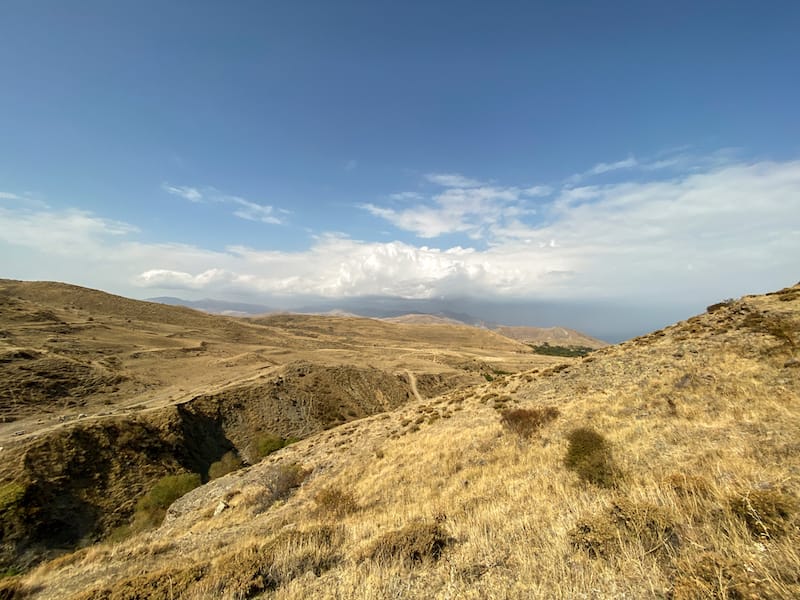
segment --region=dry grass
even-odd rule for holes
[[[173,569],[208,566],[204,577],[187,588],[186,598],[242,598],[257,594],[279,599],[332,598],[557,598],[788,599],[800,597],[800,533],[796,501],[800,492],[800,381],[797,370],[782,368],[791,347],[746,324],[742,303],[761,312],[800,313],[799,301],[768,295],[727,304],[710,313],[618,347],[597,351],[590,362],[544,374],[521,374],[475,388],[472,393],[426,400],[428,407],[464,406],[449,418],[419,424],[416,432],[396,435],[426,410],[414,402],[385,419],[372,418],[329,431],[289,447],[248,470],[239,486],[269,487],[269,475],[279,462],[295,461],[312,472],[289,494],[255,515],[247,506],[245,489],[218,518],[200,517],[215,505],[227,477],[209,484],[203,504],[139,545],[167,539],[175,546],[150,559],[134,540],[25,580],[43,586],[42,598],[65,598],[100,577],[105,589],[148,568],[154,581],[162,581],[159,569],[174,562]],[[522,410],[557,405],[561,416],[547,424],[547,443],[520,443],[481,397],[510,395]]]

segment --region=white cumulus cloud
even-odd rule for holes
[[[351,239],[345,235],[320,235],[306,249],[295,251],[232,245],[218,252],[199,245],[142,242],[136,227],[84,211],[0,205],[0,265],[5,276],[59,279],[134,295],[156,295],[159,290],[188,290],[202,296],[258,295],[343,297],[377,295],[428,298],[466,295],[488,299],[504,298],[609,300],[648,303],[683,302],[687,297],[722,298],[777,288],[797,282],[800,251],[800,161],[733,163],[695,168],[669,178],[562,189],[536,204],[536,214],[524,201],[524,188],[496,186],[443,189],[429,204],[396,209],[367,205],[369,212],[429,238],[425,244]],[[443,232],[482,232],[484,244],[437,247],[429,241]],[[276,212],[234,202],[236,210],[250,210],[252,218],[274,218]]]

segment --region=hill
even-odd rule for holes
[[[468,327],[397,325],[370,319],[278,314],[253,320],[221,317],[185,308],[132,300],[66,284],[0,280],[0,449],[0,482],[19,509],[3,513],[0,567],[19,569],[80,544],[103,539],[130,520],[138,500],[165,474],[195,472],[207,480],[211,466],[230,451],[247,464],[258,461],[268,440],[298,439],[339,424],[398,407],[407,401],[473,385],[501,373],[556,363],[556,359],[535,356],[528,348],[496,334]]]
[[[125,539],[84,548],[43,565],[5,586],[42,598],[366,598],[389,597],[436,598],[795,598],[800,596],[798,502],[800,479],[800,285],[765,296],[751,296],[709,307],[709,312],[622,344],[598,350],[583,359],[526,369],[426,398],[413,397],[387,410],[313,434],[249,466],[195,488],[171,505],[161,526]],[[286,330],[300,323],[284,315]]]
[[[539,345],[547,344],[552,346],[577,347],[596,349],[608,346],[608,343],[571,329],[560,327],[534,327],[512,326],[498,326],[493,329],[502,335],[524,343]]]
[[[386,317],[382,319],[387,322],[411,324],[439,324],[464,325],[465,323],[442,315],[422,314],[408,314],[392,317]]]

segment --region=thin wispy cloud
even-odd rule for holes
[[[462,175],[453,173],[449,174],[441,173],[429,173],[424,176],[428,182],[444,187],[468,188],[482,186],[483,184],[481,181],[469,178]]]
[[[420,200],[424,198],[423,194],[416,192],[407,191],[405,192],[399,192],[390,194],[388,197],[393,200],[399,201]]]
[[[23,200],[23,197],[16,194],[5,192],[0,192],[0,199],[7,200]]]
[[[283,220],[275,215],[274,207],[262,205],[237,197],[226,197],[225,200],[241,207],[234,211],[234,215],[243,219],[271,224],[282,224]]]
[[[523,188],[509,187],[448,188],[435,203],[416,212],[373,206],[367,210],[414,230],[431,234],[459,229],[468,234],[481,224],[490,244],[473,247],[466,235],[462,244],[453,246],[360,240],[333,234],[318,235],[306,250],[290,251],[233,246],[217,252],[195,245],[141,242],[135,227],[83,211],[60,211],[0,205],[0,248],[28,248],[17,267],[24,272],[42,272],[48,264],[58,264],[58,278],[85,282],[88,263],[96,287],[113,287],[122,275],[131,285],[157,290],[193,290],[204,295],[252,294],[345,297],[374,295],[427,298],[469,295],[484,298],[595,299],[647,302],[682,302],[686,297],[721,298],[736,295],[742,281],[747,281],[747,292],[770,289],[796,282],[800,237],[800,161],[735,163],[648,181],[632,180],[606,185],[562,189],[538,205],[546,218],[518,206]],[[251,218],[274,218],[274,211],[260,212],[244,201],[235,210],[248,211]]]
[[[275,213],[288,214],[289,210],[277,209],[270,205],[259,204],[238,196],[224,194],[213,188],[200,188],[189,186],[176,186],[165,183],[160,187],[168,193],[196,203],[216,203],[233,205],[235,209],[232,214],[241,219],[275,225],[284,223],[284,219],[278,217]]]
[[[543,185],[539,185],[530,187],[522,189],[522,195],[532,197],[546,197],[552,194],[554,190],[551,186]]]
[[[183,198],[192,202],[201,202],[203,199],[203,194],[197,188],[186,186],[175,186],[164,183],[161,188],[168,193]]]
[[[611,163],[598,163],[591,168],[587,173],[592,175],[601,174],[622,169],[628,169],[637,166],[639,163],[636,158],[631,156],[626,159]]]

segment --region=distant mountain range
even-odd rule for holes
[[[344,316],[376,318],[389,322],[411,324],[461,324],[493,330],[509,338],[526,343],[595,348],[607,346],[606,342],[572,329],[560,327],[509,326],[483,321],[468,314],[443,310],[433,313],[404,311],[401,306],[396,306],[388,302],[358,305],[352,305],[345,309],[322,305],[302,307],[291,311],[279,310],[265,305],[210,299],[205,299],[194,301],[173,297],[155,297],[146,300],[174,306],[183,306],[214,314],[243,317],[286,312],[332,316]]]
[[[175,297],[155,297],[153,298],[147,298],[146,301],[175,306],[183,306],[209,313],[216,314],[234,316],[248,316],[261,315],[273,312],[278,312],[273,308],[262,305],[211,299],[204,299],[195,301],[182,299]]]

